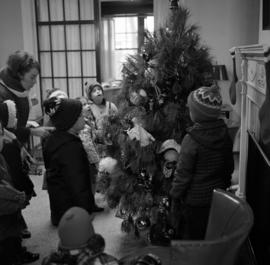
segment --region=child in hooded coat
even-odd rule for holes
[[[229,135],[227,127],[222,119],[220,119],[221,115],[222,98],[217,87],[202,87],[190,93],[188,100],[188,105],[190,112],[190,116],[194,124],[187,132],[182,142],[179,158],[175,175],[170,192],[174,205],[180,203],[185,225],[182,237],[185,239],[203,239],[205,234],[211,203],[213,190],[217,188],[225,189],[230,186],[232,174],[234,167],[232,148],[232,141]]]
[[[53,225],[58,225],[63,214],[71,207],[76,206],[81,207],[90,213],[95,211],[95,206],[94,197],[92,191],[90,175],[91,176],[88,158],[78,133],[84,128],[85,122],[82,113],[82,105],[80,101],[72,99],[51,98],[44,102],[45,111],[50,117],[52,123],[55,127],[55,131],[43,142],[43,154],[46,171],[46,175],[51,211],[51,220]]]

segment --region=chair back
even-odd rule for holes
[[[214,190],[205,240],[173,240],[170,247],[149,246],[141,250],[137,249],[135,254],[152,253],[159,256],[163,265],[235,265],[240,249],[246,239],[253,224],[253,214],[251,209],[247,202],[228,192],[218,189],[219,190]]]
[[[247,202],[243,200],[228,192],[219,189],[213,191],[213,196],[208,223],[205,240],[213,240],[218,239],[224,237],[229,237],[231,238],[240,234],[245,238],[251,227],[253,223],[253,214],[251,209]]]

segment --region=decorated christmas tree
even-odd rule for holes
[[[163,183],[162,167],[160,163],[160,149],[163,143],[168,139],[174,140],[176,145],[181,143],[187,128],[191,123],[186,105],[189,93],[199,87],[212,84],[212,64],[208,48],[201,44],[197,26],[188,24],[189,10],[181,6],[173,11],[167,25],[159,29],[152,34],[145,32],[145,44],[142,50],[135,56],[129,56],[123,66],[123,74],[122,89],[118,99],[119,114],[107,118],[105,125],[104,134],[110,146],[110,156],[116,161],[111,169],[100,173],[98,186],[105,194],[110,208],[118,207],[118,215],[125,218],[122,228],[128,232],[130,225],[135,224],[135,228],[139,229],[152,223],[157,223],[157,219],[162,220],[166,223],[159,214],[162,213],[165,217],[168,206],[168,188]]]

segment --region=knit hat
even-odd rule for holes
[[[59,245],[60,248],[70,250],[80,249],[86,247],[88,243],[88,241],[95,233],[92,223],[93,218],[90,215],[85,209],[78,207],[72,207],[66,211],[62,217],[59,223],[58,231],[58,235],[60,240]]]
[[[52,122],[54,126],[55,126],[57,130],[66,131],[70,129],[76,122],[80,115],[82,111],[82,105],[80,101],[75,99],[69,99],[52,97],[45,101],[43,105],[44,105],[45,113],[50,116]]]
[[[219,92],[219,90],[217,86],[213,86],[211,87],[202,87],[196,90],[191,92],[188,97],[188,106],[190,110],[191,114],[191,117],[194,122],[203,122],[218,119],[221,113],[222,98]]]
[[[1,103],[0,104],[0,120],[2,124],[3,127],[8,128],[12,128],[16,127],[17,122],[16,113],[16,104],[13,102],[15,101],[7,100]]]
[[[93,90],[95,87],[99,87],[103,93],[104,96],[104,92],[103,88],[100,83],[96,82],[97,83],[89,84],[87,81],[86,83],[86,89],[85,91],[88,98],[89,99],[91,100],[92,98],[91,99],[91,94]]]

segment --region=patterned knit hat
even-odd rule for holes
[[[191,119],[195,122],[202,122],[214,120],[218,119],[221,113],[222,99],[222,98],[219,92],[219,88],[215,86],[211,86],[213,87],[202,87],[196,90],[191,92],[188,98],[188,106],[190,110],[191,114]]]
[[[45,101],[44,100],[43,106],[44,104],[45,113],[50,116],[50,118],[53,124],[57,130],[66,131],[68,130],[74,125],[81,114],[82,110],[82,105],[80,101],[75,99],[69,99],[52,97]]]
[[[16,106],[14,102],[10,100],[3,101],[5,102],[0,103],[0,120],[2,124],[3,127],[8,128],[12,128],[16,127],[17,122],[16,113]]]
[[[58,246],[63,249],[72,250],[84,248],[87,245],[88,241],[95,233],[92,223],[93,218],[85,209],[78,207],[72,207],[66,211],[59,222],[58,233],[60,241]]]

